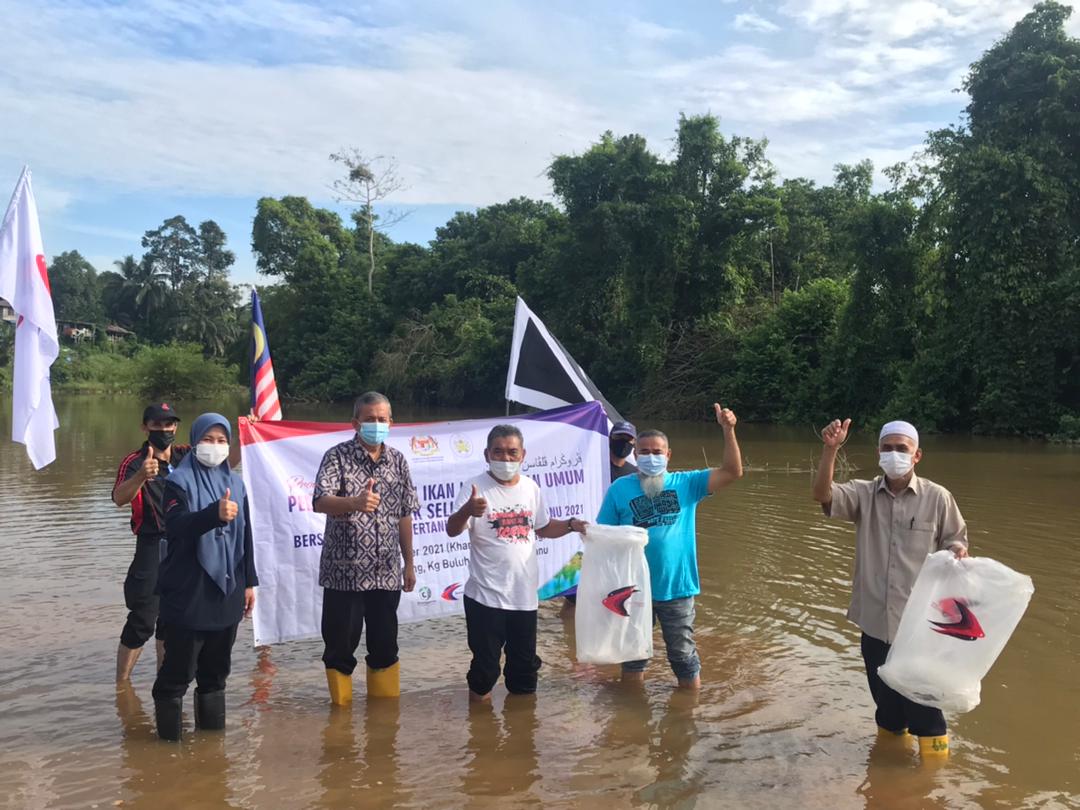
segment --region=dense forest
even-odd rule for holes
[[[888,187],[875,189],[872,164],[837,165],[831,185],[779,178],[764,141],[724,134],[713,115],[680,115],[671,154],[655,153],[641,136],[605,133],[583,154],[557,156],[546,170],[557,204],[522,198],[453,216],[427,246],[395,242],[383,235],[369,201],[348,222],[298,196],[258,201],[252,236],[277,378],[287,398],[342,399],[374,386],[399,399],[450,405],[501,404],[516,295],[522,295],[616,405],[631,414],[699,418],[716,398],[731,404],[745,420],[809,423],[844,414],[863,422],[903,415],[929,430],[1080,435],[1080,43],[1063,30],[1070,8],[1043,1],[971,66],[963,87],[971,100],[959,124],[927,134],[924,149],[907,163],[885,168]],[[233,256],[213,221],[193,227],[177,216],[145,236],[143,258],[127,257],[99,275],[76,252],[54,257],[51,270],[58,317],[125,324],[150,343],[189,342],[246,370],[246,314],[227,278]]]

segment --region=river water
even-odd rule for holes
[[[160,743],[153,734],[152,650],[140,660],[130,690],[114,685],[115,647],[125,616],[121,585],[134,548],[125,513],[108,499],[119,460],[139,443],[140,403],[130,399],[70,398],[59,401],[58,462],[36,474],[10,436],[10,402],[0,405],[0,801],[4,807],[497,807],[979,808],[1080,807],[1080,544],[1077,529],[1080,451],[1023,441],[927,437],[920,472],[952,490],[969,524],[973,554],[990,556],[1034,578],[1036,590],[1027,614],[983,685],[981,706],[950,720],[954,755],[943,767],[929,767],[902,751],[879,749],[854,626],[845,620],[853,555],[853,529],[823,519],[809,496],[809,467],[819,448],[810,429],[739,426],[748,473],[740,483],[700,506],[698,542],[703,593],[698,600],[697,637],[703,663],[703,687],[698,698],[675,692],[666,661],[654,659],[642,691],[616,685],[614,668],[575,665],[572,627],[554,603],[541,605],[539,652],[545,663],[536,699],[511,699],[497,686],[491,710],[470,711],[464,681],[468,660],[463,618],[402,626],[402,698],[367,706],[361,697],[350,711],[330,709],[317,640],[253,650],[250,625],[241,626],[228,690],[229,722],[225,735],[188,734],[181,746]],[[719,428],[704,424],[661,424],[673,438],[673,467],[692,468],[722,457]],[[870,476],[875,464],[872,437],[855,435],[849,445],[850,460]],[[345,420],[340,407],[289,408],[292,419]],[[237,414],[244,402],[180,403],[188,417],[211,407]],[[398,420],[420,420],[434,415],[399,407]]]

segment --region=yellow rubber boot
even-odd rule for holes
[[[882,751],[891,750],[897,750],[913,751],[913,738],[905,729],[899,732],[895,732],[879,727],[878,726],[875,747]]]
[[[949,741],[947,733],[946,735],[927,737],[919,737],[919,750],[920,756],[924,759],[943,759],[949,757]]]
[[[367,693],[369,697],[400,697],[400,662],[396,662],[389,667],[381,669],[367,668]]]
[[[351,675],[347,675],[335,669],[327,668],[326,673],[327,680],[331,701],[335,705],[346,705],[352,703],[352,680]]]

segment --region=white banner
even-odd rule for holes
[[[522,470],[541,486],[553,519],[577,518],[591,522],[598,511],[607,479],[607,417],[599,402],[591,402],[520,416],[451,422],[393,425],[387,443],[406,455],[421,506],[414,516],[414,552],[418,584],[412,593],[403,593],[398,617],[402,623],[463,612],[462,588],[468,576],[468,534],[449,539],[444,529],[460,484],[487,469],[483,454],[488,431],[498,423],[515,424],[524,434],[527,457]],[[281,421],[252,423],[239,419],[244,478],[249,500],[256,561],[260,582],[254,615],[254,639],[256,645],[320,636],[322,590],[317,583],[326,516],[312,512],[311,498],[318,466],[327,449],[354,436],[352,425]],[[558,539],[537,539],[541,599],[558,596],[577,584],[581,555],[580,537],[573,533]]]

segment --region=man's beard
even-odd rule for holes
[[[663,490],[665,475],[662,473],[658,475],[649,476],[642,473],[639,477],[641,486],[644,493],[648,498],[653,499],[660,495]]]

